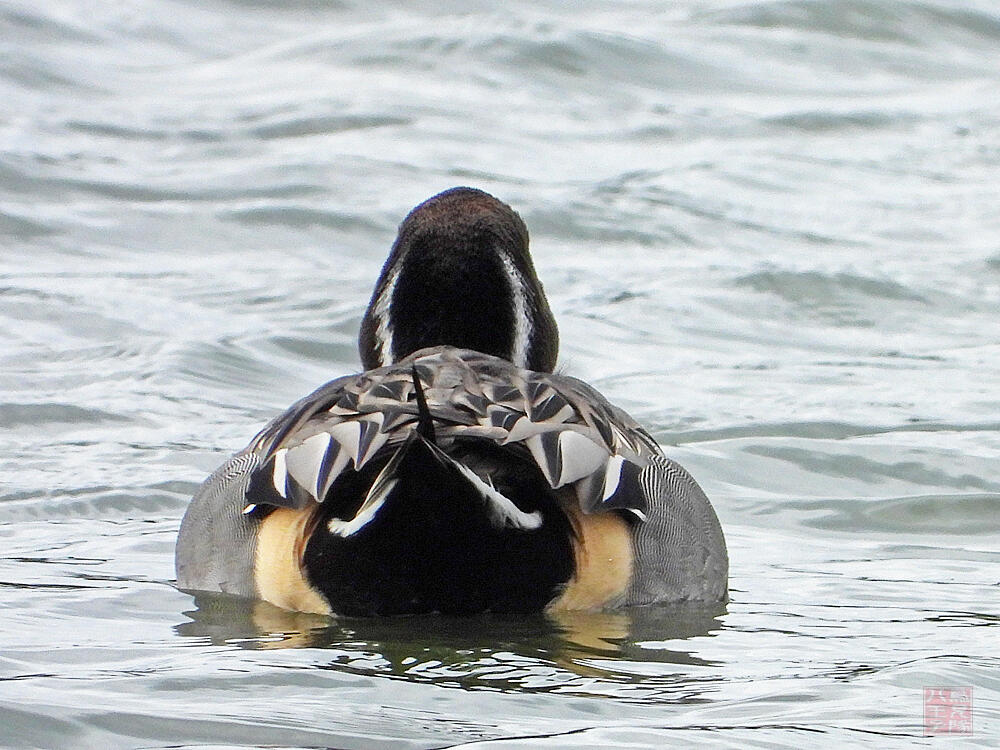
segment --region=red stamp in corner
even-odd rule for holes
[[[973,687],[923,687],[924,736],[939,735],[952,735],[973,734]]]

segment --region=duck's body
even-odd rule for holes
[[[183,589],[217,591],[260,598],[289,609],[347,615],[418,613],[525,612],[564,609],[589,609],[672,601],[719,602],[726,598],[728,561],[721,529],[705,494],[681,467],[664,457],[649,434],[581,380],[552,374],[557,350],[556,328],[527,252],[527,233],[514,211],[484,193],[460,187],[427,201],[407,216],[364,318],[360,345],[367,372],[334,380],[291,407],[205,482],[184,517],[177,545],[177,583]]]

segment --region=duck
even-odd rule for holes
[[[185,591],[219,593],[260,600],[288,610],[344,617],[427,614],[540,613],[611,610],[652,604],[719,604],[728,599],[728,557],[722,529],[709,499],[691,475],[665,453],[645,429],[584,381],[556,372],[559,331],[530,255],[528,229],[516,210],[484,191],[458,186],[423,201],[404,218],[361,321],[358,347],[363,371],[327,382],[274,419],[199,486],[181,521],[175,555],[177,587]]]

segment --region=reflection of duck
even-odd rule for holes
[[[565,611],[541,615],[481,614],[462,617],[332,618],[282,609],[265,602],[207,593],[195,594],[195,609],[185,613],[191,620],[175,626],[181,636],[206,640],[214,644],[253,650],[276,650],[306,648],[327,650],[331,657],[317,662],[321,668],[466,689],[509,690],[533,692],[564,691],[579,687],[592,696],[607,691],[620,697],[622,683],[633,683],[639,695],[657,691],[681,678],[690,688],[690,667],[718,666],[719,662],[700,656],[705,641],[723,628],[720,618],[725,606],[633,607],[601,612]]]
[[[438,612],[444,613],[562,611],[675,601],[719,602],[726,598],[728,561],[721,529],[706,496],[686,471],[662,455],[656,443],[636,422],[582,381],[551,373],[557,356],[558,332],[529,256],[527,230],[515,211],[482,191],[456,187],[419,205],[404,221],[362,323],[360,349],[367,372],[334,380],[292,406],[206,481],[195,496],[180,528],[176,560],[179,587],[257,597],[291,610],[352,615]]]

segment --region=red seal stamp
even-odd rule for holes
[[[924,735],[971,735],[973,730],[973,687],[923,687]]]

